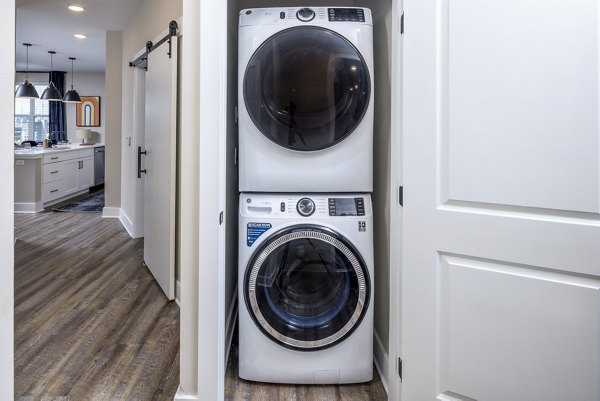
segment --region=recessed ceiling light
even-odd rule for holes
[[[71,11],[78,12],[83,12],[84,10],[84,8],[80,6],[75,5],[71,5],[68,7]]]
[[[75,37],[79,39],[85,39],[87,36],[86,35],[77,33],[78,34],[74,34],[74,38]]]

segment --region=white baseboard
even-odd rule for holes
[[[177,305],[181,307],[180,303],[181,295],[181,283],[179,279],[177,279],[175,285],[175,301],[177,304]]]
[[[199,399],[197,395],[188,395],[184,393],[183,389],[179,386],[174,398],[174,401],[194,400],[198,401]]]
[[[238,314],[238,301],[237,303],[238,289],[236,285],[233,297],[232,297],[227,317],[226,324],[226,329],[225,333],[226,335],[225,362],[225,366],[227,369],[230,351],[233,340],[233,337],[235,329],[235,325],[237,320]]]
[[[121,209],[116,207],[104,207],[102,217],[105,218],[119,218]]]
[[[38,202],[34,203],[14,203],[14,212],[17,213],[37,213],[43,211],[44,207],[42,202]]]
[[[374,330],[374,340],[373,344],[374,348],[374,363],[377,370],[380,376],[382,383],[387,394],[389,394],[388,390],[389,368],[389,358],[388,354],[383,346],[382,342],[377,332]]]
[[[118,217],[122,225],[126,230],[130,236],[132,238],[136,238],[135,235],[133,228],[133,224],[131,220],[123,210],[124,209],[119,209],[119,215]],[[104,216],[102,217],[106,217],[108,216]]]

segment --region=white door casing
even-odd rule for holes
[[[147,153],[144,158],[144,167],[146,171],[144,187],[144,261],[166,295],[170,300],[174,299],[175,273],[175,215],[176,153],[177,63],[177,37],[172,36],[171,56],[166,55],[170,47],[167,41],[148,55],[148,69],[146,73],[145,98],[145,149]]]
[[[135,164],[135,172],[132,176],[130,182],[132,186],[133,198],[132,212],[133,234],[133,238],[143,237],[144,233],[144,206],[145,178],[143,173],[139,179],[136,171],[144,169],[144,156],[140,160],[140,166],[137,165],[138,161],[138,148],[145,149],[145,98],[146,70],[142,68],[133,68],[133,139],[133,147],[130,154]]]
[[[487,401],[566,400],[600,400],[600,173],[598,41],[598,1],[577,0],[568,4],[552,1],[404,0],[405,24],[403,63],[404,211],[401,305],[401,356],[403,360],[402,399],[407,401],[474,399]]]

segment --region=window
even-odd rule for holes
[[[26,140],[33,140],[40,142],[47,138],[49,131],[49,101],[37,99],[27,99],[15,98],[15,123],[14,142],[18,144]],[[47,85],[44,83],[32,83],[39,94],[43,93]]]

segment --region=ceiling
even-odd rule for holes
[[[26,51],[22,43],[32,43],[29,52],[29,71],[48,71],[50,67],[49,49],[58,52],[54,55],[53,64],[55,70],[70,71],[71,63],[68,57],[76,57],[75,71],[99,72],[105,70],[105,32],[113,30],[122,31],[143,0],[16,0],[17,13],[16,24],[16,71],[24,71],[26,67]],[[85,12],[77,13],[68,10],[68,5],[78,5],[85,8]],[[87,39],[78,39],[73,36],[76,32],[87,35]]]

